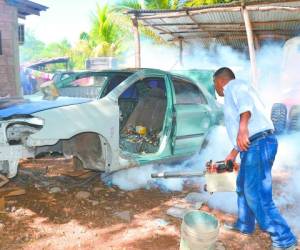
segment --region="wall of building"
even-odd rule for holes
[[[18,14],[16,8],[7,4],[4,0],[0,0],[0,28],[1,36],[2,54],[0,54],[0,97],[8,95],[12,97],[20,95],[19,72],[19,56],[18,33]]]

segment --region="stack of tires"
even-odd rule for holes
[[[288,132],[293,132],[300,131],[300,105],[294,105],[291,107],[289,113],[285,104],[281,103],[274,103],[272,107],[271,115],[271,119],[274,125],[276,135],[277,134],[281,134],[287,131]]]

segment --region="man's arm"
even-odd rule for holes
[[[239,153],[239,151],[237,151],[234,147],[231,152],[229,154],[225,159],[226,164],[229,160],[230,161],[235,162],[236,158]]]
[[[248,111],[241,114],[240,115],[240,121],[238,134],[237,139],[237,144],[240,150],[242,151],[246,151],[250,145],[249,136],[248,124],[251,117],[251,113],[252,112]]]
[[[248,111],[243,113],[240,115],[240,121],[239,130],[237,138],[237,144],[240,150],[242,151],[246,151],[248,148],[250,143],[249,138],[248,124],[251,117],[251,113],[252,112]],[[229,161],[233,161],[234,162],[239,152],[236,148],[232,149],[228,156],[225,158],[225,162]]]

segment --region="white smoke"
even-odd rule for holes
[[[199,184],[203,188],[205,182],[204,178],[183,179],[179,178],[165,179],[151,179],[151,173],[170,171],[201,171],[205,170],[205,163],[210,160],[216,161],[224,159],[232,148],[230,141],[227,135],[225,127],[221,126],[213,128],[207,138],[208,144],[204,149],[189,159],[178,164],[170,165],[150,165],[121,171],[112,175],[112,184],[116,185],[120,188],[126,190],[132,190],[142,188],[151,189],[149,188],[157,187],[164,191],[180,191],[183,189],[186,182]],[[203,193],[203,200],[208,201],[208,204],[213,208],[218,208],[222,207],[224,211],[232,213],[236,212],[236,197],[235,193],[226,193],[210,195],[207,193]]]
[[[279,146],[277,155],[274,163],[273,170],[274,179],[278,179],[282,181],[276,182],[273,189],[275,194],[275,202],[278,207],[282,210],[284,216],[293,229],[300,233],[300,186],[300,149],[299,145],[300,137],[300,133],[295,133],[293,134],[285,135],[279,138]]]
[[[226,130],[222,127],[217,127],[209,133],[207,147],[199,153],[183,163],[171,166],[167,165],[152,165],[120,172],[113,175],[112,183],[123,189],[130,190],[141,188],[147,188],[158,187],[166,191],[179,191],[183,189],[186,180],[180,179],[155,180],[151,179],[151,173],[163,171],[200,171],[204,169],[205,162],[209,160],[222,160],[228,154],[232,147],[227,137]],[[300,149],[299,144],[300,138],[300,134],[287,134],[278,138],[279,140],[279,147],[277,156],[273,168],[274,179],[273,183],[274,197],[275,202],[293,229],[300,233],[300,158]],[[284,81],[293,82],[292,78],[294,74],[285,74],[283,67],[284,56],[282,44],[268,43],[263,46],[257,54],[257,62],[259,85],[258,90],[262,98],[269,109],[274,102],[278,102],[284,90]],[[250,64],[244,54],[235,51],[227,47],[212,47],[209,51],[198,46],[193,46],[193,48],[185,51],[184,56],[183,69],[215,69],[225,66],[232,68],[235,72],[237,77],[249,81],[250,77]],[[162,46],[154,46],[148,42],[142,44],[142,67],[152,67],[166,70],[181,69],[178,59],[179,53],[178,49]],[[203,193],[203,199],[208,201],[209,206],[213,208],[217,208],[229,213],[236,213],[237,210],[236,193],[216,193],[211,196],[207,193]],[[289,72],[293,71],[294,73],[298,71],[298,64],[289,64],[285,61],[285,68],[289,68]],[[204,185],[204,179],[198,178],[193,180]]]
[[[172,191],[178,191],[182,190],[184,185],[185,179],[155,179],[157,180],[151,178],[151,173],[155,173],[163,171],[203,171],[205,168],[205,163],[210,159],[214,160],[218,160],[223,159],[228,154],[228,150],[231,146],[224,127],[219,126],[213,129],[208,136],[208,144],[202,151],[191,158],[183,162],[171,166],[169,165],[150,165],[117,172],[112,177],[112,183],[118,186],[122,189],[128,190],[132,190],[140,188],[149,188],[157,186],[165,190]],[[215,142],[222,140],[222,146],[218,146],[217,149]],[[199,181],[199,178],[196,179]]]
[[[250,79],[250,72],[242,69],[250,69],[250,63],[247,59],[244,53],[238,52],[229,47],[221,46],[215,47],[213,46],[209,49],[204,48],[197,44],[187,47],[184,46],[183,55],[183,65],[180,65],[179,56],[179,50],[177,47],[165,45],[155,45],[150,41],[146,39],[143,39],[141,47],[141,66],[144,68],[157,68],[163,70],[194,69],[210,69],[215,70],[219,67],[225,66],[230,67],[234,70],[239,78],[246,79]],[[122,56],[126,59],[122,66],[129,67],[134,67],[134,50],[129,50]]]

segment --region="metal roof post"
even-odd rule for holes
[[[179,45],[179,60],[180,66],[183,66],[183,37],[178,37]]]
[[[252,82],[253,86],[256,87],[258,86],[257,72],[256,61],[255,49],[254,44],[254,37],[251,22],[250,20],[248,11],[245,5],[242,5],[242,9],[241,10],[243,17],[245,25],[247,37],[249,52],[251,66],[251,70]]]
[[[134,43],[135,45],[135,68],[140,68],[141,66],[141,51],[140,36],[138,26],[138,21],[137,16],[136,14],[131,17],[131,18],[133,26]]]

